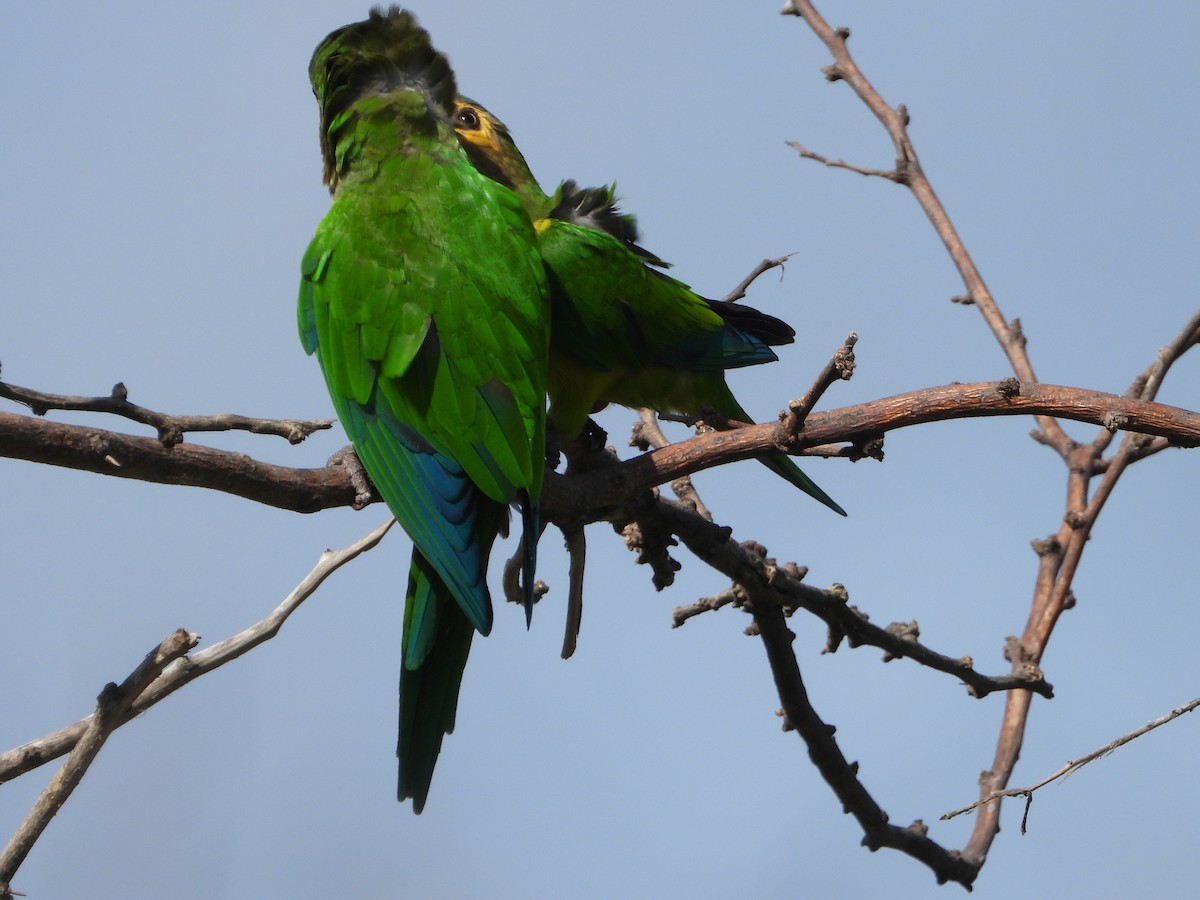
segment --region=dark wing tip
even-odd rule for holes
[[[560,185],[556,195],[558,202],[548,216],[578,225],[607,233],[619,240],[631,251],[643,259],[643,263],[661,268],[669,268],[669,264],[638,244],[639,235],[636,216],[621,212],[616,202],[616,186],[612,185],[598,187],[580,188],[574,180],[566,180]]]
[[[793,343],[796,334],[795,329],[783,320],[760,311],[752,307],[730,302],[729,303],[709,300],[708,303],[713,312],[717,313],[728,326],[759,340],[770,347]]]

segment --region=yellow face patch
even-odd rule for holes
[[[504,139],[508,136],[507,129],[497,118],[486,109],[461,97],[456,100],[453,116],[454,127],[461,140],[480,148],[499,149]]]

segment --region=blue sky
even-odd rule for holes
[[[270,644],[193,685],[118,732],[22,869],[14,886],[36,897],[302,897],[917,897],[939,893],[927,869],[893,852],[868,853],[793,735],[781,734],[765,655],[739,612],[724,610],[670,630],[670,610],[728,585],[685,553],[677,585],[660,595],[606,525],[591,527],[584,629],[575,659],[558,659],[566,572],[554,532],[543,541],[541,576],[553,586],[527,634],[519,609],[500,609],[492,637],[474,643],[455,734],[447,739],[424,815],[395,803],[395,695],[407,540],[398,532],[325,585]],[[20,4],[6,11],[4,183],[0,355],[4,380],[44,390],[97,395],[123,380],[135,402],[172,412],[321,418],[332,413],[317,366],[300,351],[293,318],[299,258],[326,206],[306,61],[326,32],[366,14],[362,3],[218,3]],[[800,393],[850,330],[860,333],[857,375],[826,394],[826,409],[938,384],[1009,376],[1002,354],[976,312],[947,302],[962,286],[913,199],[902,188],[797,159],[785,140],[874,168],[892,164],[891,142],[846,87],[824,82],[825,51],[800,21],[777,16],[778,4],[512,2],[415,9],[454,65],[461,88],[504,117],[541,181],[617,182],[650,247],[701,292],[720,297],[763,257],[796,253],[785,274],[762,277],[748,300],[798,327],[777,363],[730,379],[743,403],[764,421]],[[820,4],[830,22],[851,26],[855,58],[890,103],[907,103],[920,158],[1007,317],[1020,317],[1041,380],[1120,393],[1196,308],[1198,10],[1180,3],[1131,17],[1127,3],[892,4]],[[344,546],[382,521],[382,507],[300,517],[203,490],[148,485],[0,459],[2,750],[72,722],[177,626],[216,642],[266,615],[328,547]],[[1059,459],[1027,438],[1028,419],[937,424],[888,436],[885,464],[811,461],[805,469],[851,513],[842,521],[751,463],[700,475],[696,483],[720,522],[809,567],[812,584],[843,583],[876,623],[917,618],[926,643],[1001,673],[1003,638],[1023,629],[1036,565],[1028,544],[1058,527],[1066,482]],[[1196,456],[1172,450],[1128,472],[1098,526],[1044,667],[1058,697],[1035,705],[1014,785],[1026,784],[1200,693],[1194,660]],[[1187,717],[1037,795],[1027,837],[1012,805],[974,895],[1185,896],[1198,880],[1194,717]],[[938,814],[969,802],[992,755],[1003,698],[972,700],[951,679],[864,649],[823,656],[820,625],[796,618],[797,649],[813,700],[894,822],[923,818],[941,843],[961,846],[970,822],[936,823]],[[338,430],[294,448],[272,437],[200,436],[197,441],[288,465],[318,465],[345,442]],[[7,838],[51,773],[50,767],[0,789],[0,833]],[[1195,409],[1200,375],[1189,356],[1172,373],[1159,399]],[[633,414],[613,410],[601,420],[622,449]],[[99,416],[54,418],[136,431]]]

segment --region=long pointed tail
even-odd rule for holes
[[[423,810],[444,736],[453,731],[461,682],[475,629],[463,613],[450,590],[420,553],[414,549],[406,601],[404,647],[405,660],[400,676],[398,759],[398,800],[412,799],[414,814]]]
[[[847,516],[846,511],[800,469],[789,455],[782,453],[773,453],[760,458],[761,463],[776,474],[830,509],[842,516]],[[727,417],[749,422],[753,421],[741,406],[725,384],[725,397],[718,398],[719,402],[714,404],[718,412]]]
[[[848,515],[844,509],[798,467],[789,455],[779,453],[775,453],[762,457],[759,461],[766,467],[827,507],[842,516]]]
[[[541,521],[539,507],[524,494],[521,507],[522,515],[524,556],[522,562],[522,587],[527,629],[531,627],[535,592],[537,546],[544,526]]]

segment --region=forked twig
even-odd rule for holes
[[[180,628],[153,649],[121,684],[108,683],[97,698],[97,706],[69,758],[46,786],[31,810],[0,854],[0,898],[11,897],[10,881],[38,839],[78,785],[110,734],[131,717],[130,710],[134,701],[162,672],[167,665],[185,655],[200,639]]]
[[[1029,787],[994,791],[969,805],[943,814],[940,819],[947,820],[972,811],[979,807],[998,799],[1008,797],[1024,797],[1026,801],[1020,832],[1025,835],[1033,793],[1046,785],[1069,776],[1091,762],[1108,755],[1120,747],[1179,717],[1200,707],[1199,697],[1142,726],[1075,760],[1070,760],[1056,772]]]
[[[335,571],[361,554],[375,547],[394,523],[394,519],[390,519],[369,534],[342,550],[323,552],[317,564],[309,573],[266,618],[233,636],[192,655],[180,659],[166,669],[115,718],[114,728],[120,726],[195,679],[237,658],[275,636],[289,616]],[[73,750],[95,718],[95,713],[63,729],[0,754],[0,784],[10,780]]]
[[[1072,600],[1071,585],[1092,526],[1123,471],[1132,463],[1164,448],[1164,439],[1151,441],[1117,411],[1100,422],[1104,429],[1090,445],[1079,446],[1070,439],[1056,417],[1064,413],[1038,410],[1036,440],[1055,449],[1068,467],[1067,508],[1056,536],[1040,543],[1039,568],[1029,618],[1021,640],[1013,642],[1011,657],[1014,673],[1037,668],[1059,616]],[[1008,358],[1023,391],[1038,388],[1019,320],[1006,321],[924,173],[908,134],[908,110],[902,105],[891,108],[861,72],[848,50],[849,29],[830,27],[809,0],[789,0],[782,12],[800,16],[831,52],[835,62],[823,71],[829,80],[845,81],[885,127],[898,157],[892,174],[841,164],[836,165],[866,174],[877,174],[909,187],[944,244],[967,289],[967,295],[954,299],[977,307]],[[1015,690],[1008,695],[993,765],[981,778],[979,816],[962,857],[981,867],[999,828],[999,803],[985,801],[1000,797],[1020,753],[1030,702],[1030,693]],[[1176,340],[1124,396],[1144,402],[1152,398],[1167,366],[1200,338],[1200,314],[1189,321]],[[1101,457],[1116,430],[1126,431],[1121,447],[1109,461]],[[1102,474],[1100,485],[1089,498],[1090,478]],[[829,160],[798,147],[802,155],[829,164]],[[1188,439],[1180,445],[1195,446]]]
[[[861,71],[848,50],[849,29],[830,27],[809,0],[789,0],[781,12],[801,17],[832,54],[835,62],[823,70],[828,80],[845,81],[882,124],[891,139],[896,155],[896,165],[892,174],[866,170],[866,174],[878,174],[910,189],[926,214],[960,274],[972,304],[980,311],[1006,355],[1018,379],[1023,382],[1037,382],[1020,330],[1006,321],[957,231],[924,173],[915,149],[907,133],[908,113],[903,104],[894,108],[886,102]],[[1038,424],[1051,442],[1062,451],[1071,444],[1061,426],[1051,417],[1039,415]],[[807,153],[810,158],[825,159],[815,154]],[[843,168],[864,171],[846,164]]]

